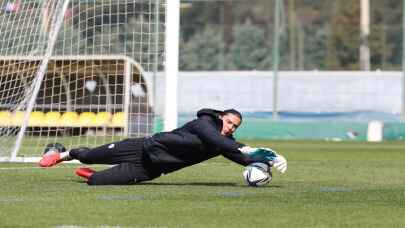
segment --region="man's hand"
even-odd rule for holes
[[[243,153],[253,158],[259,158],[267,160],[268,164],[273,167],[278,171],[283,174],[286,172],[287,168],[287,161],[284,156],[278,154],[273,150],[269,148],[254,148],[247,146],[245,146],[239,149],[242,153]]]
[[[287,168],[287,161],[284,156],[278,154],[274,161],[273,167],[275,167],[280,173],[284,174],[286,172]]]

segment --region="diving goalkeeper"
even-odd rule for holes
[[[262,148],[252,148],[234,140],[233,134],[242,123],[242,115],[234,109],[222,111],[210,109],[203,109],[197,112],[197,118],[170,132],[161,132],[145,138],[131,138],[94,148],[76,148],[67,150],[59,143],[48,145],[42,158],[39,162],[40,167],[52,167],[64,161],[76,159],[85,164],[105,164],[116,165],[104,170],[96,171],[86,167],[76,168],[76,174],[86,179],[88,185],[121,185],[132,184],[150,180],[158,177],[204,161],[217,156],[222,155],[232,161],[244,166],[256,162],[266,163],[283,173],[287,170],[287,162],[283,156],[279,155],[270,149]]]

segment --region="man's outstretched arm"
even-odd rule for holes
[[[223,156],[227,158],[232,161],[244,166],[254,162],[262,162],[266,163],[266,159],[260,158],[253,158],[246,155],[242,153],[240,149],[244,147],[245,145],[220,134],[220,133],[213,123],[209,120],[200,118],[196,123],[193,129],[198,136],[205,142],[209,144],[213,145],[221,149]]]

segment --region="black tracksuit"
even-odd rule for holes
[[[244,165],[254,162],[267,162],[264,160],[253,159],[241,153],[238,149],[244,146],[243,144],[236,142],[232,136],[227,137],[220,134],[222,128],[221,111],[209,109],[202,109],[197,114],[198,118],[187,123],[183,126],[172,131],[159,133],[147,138],[129,139],[114,143],[109,144],[92,149],[71,149],[70,155],[84,163],[93,164],[120,164],[112,168],[94,173],[87,183],[92,185],[113,184],[129,184],[153,179],[163,174],[169,173],[204,161],[216,156],[221,155],[239,164]]]

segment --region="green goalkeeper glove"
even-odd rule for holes
[[[286,172],[287,168],[287,161],[285,157],[277,153],[273,150],[269,148],[254,148],[247,146],[240,148],[240,151],[245,154],[252,158],[264,159],[267,160],[268,164],[273,167],[278,171],[283,174]]]

